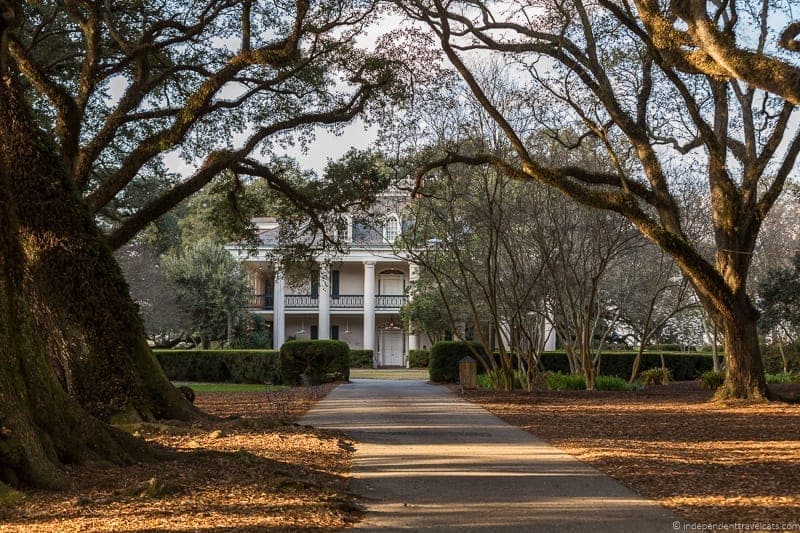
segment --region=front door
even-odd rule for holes
[[[382,339],[381,356],[383,366],[403,366],[403,332],[387,330],[383,332]]]

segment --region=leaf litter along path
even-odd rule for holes
[[[348,491],[352,444],[340,435],[295,425],[275,424],[274,416],[297,418],[334,386],[327,385],[316,389],[292,389],[268,396],[264,393],[198,393],[195,403],[208,413],[224,417],[235,415],[243,418],[196,426],[143,426],[139,431],[147,440],[177,451],[174,459],[130,466],[88,465],[71,467],[77,488],[70,491],[28,491],[26,501],[20,506],[0,511],[0,531],[196,531],[200,530],[235,531],[335,530],[346,527],[360,516]]]
[[[466,391],[465,398],[481,405],[506,421],[530,432],[616,479],[639,494],[658,501],[691,521],[707,523],[774,524],[800,524],[800,405],[775,402],[764,404],[731,403],[724,405],[709,402],[711,394],[701,389],[696,382],[680,382],[664,386],[652,386],[636,392],[543,391],[530,394],[522,392]],[[791,395],[790,386],[777,386]]]

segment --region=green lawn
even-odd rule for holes
[[[365,369],[350,369],[350,379],[375,379],[398,380],[408,379],[421,380],[429,380],[428,369],[373,369],[369,368]]]
[[[226,383],[214,383],[184,382],[176,381],[172,383],[176,386],[188,386],[196,392],[207,393],[253,392],[267,392],[267,387],[263,384],[248,384]],[[283,390],[289,387],[282,386],[270,385],[269,388],[270,391]]]

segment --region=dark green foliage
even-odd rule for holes
[[[780,354],[780,349],[776,342],[771,345],[762,347],[762,355],[766,373],[783,373],[783,359]],[[787,370],[792,371],[800,371],[800,342],[784,344],[783,349],[784,354],[787,360]]]
[[[408,355],[409,359],[409,366],[412,368],[427,368],[429,363],[429,357],[430,355],[428,350],[410,350]]]
[[[759,327],[764,333],[776,330],[783,330],[790,335],[800,333],[800,252],[794,255],[792,268],[771,271],[769,277],[759,285],[758,291],[759,295],[759,306],[762,311],[759,321]]]
[[[646,346],[645,351],[666,352],[683,352],[684,346],[680,344],[674,344],[664,343],[662,344],[658,344],[650,345]]]
[[[557,372],[547,374],[546,378],[548,389],[553,390],[585,390],[586,386],[584,377],[580,375],[573,375]],[[609,376],[601,375],[596,378],[595,385],[596,389],[602,391],[628,391],[637,389],[637,385],[628,383],[626,380],[615,376]]]
[[[551,390],[585,390],[586,386],[583,376],[570,374],[559,372],[551,372],[546,377],[547,387]]]
[[[191,403],[194,403],[196,395],[194,391],[191,387],[183,385],[185,386],[179,386],[178,389],[181,393],[185,399]]]
[[[640,387],[636,384],[627,383],[629,382],[625,379],[614,376],[609,376],[601,375],[596,377],[595,386],[597,390],[606,391],[628,391],[635,390]]]
[[[790,372],[786,373],[782,373],[766,374],[766,382],[769,384],[777,384],[796,383],[800,383],[800,373],[794,372]]]
[[[674,380],[681,381],[697,379],[701,374],[713,368],[713,363],[710,355],[706,353],[700,353],[672,352],[674,353],[663,353],[666,366],[672,373]],[[614,376],[627,379],[630,375],[636,352],[604,352],[601,359],[600,374],[606,376]],[[549,352],[542,355],[541,360],[542,369],[546,371],[566,373],[571,372],[565,352]],[[640,368],[648,368],[661,367],[661,358],[660,353],[644,352]]]
[[[469,356],[476,360],[475,354],[470,348],[470,346],[479,353],[482,357],[486,357],[485,351],[480,343],[469,341],[441,341],[434,344],[430,350],[429,359],[429,374],[431,382],[440,383],[457,382],[458,378],[458,362],[464,357]],[[478,369],[482,366],[478,361]]]
[[[724,384],[725,378],[725,374],[722,372],[708,371],[703,373],[700,378],[701,388],[708,390],[716,390]]]
[[[294,385],[304,383],[303,376],[305,375],[309,384],[316,385],[321,383],[329,376],[340,379],[349,380],[349,374],[350,348],[345,342],[337,340],[294,340],[284,343],[280,351],[280,371],[284,384]]]
[[[350,350],[350,368],[372,368],[374,355],[373,350]]]
[[[278,370],[278,360],[279,352],[275,350],[153,350],[169,380],[177,381],[216,382],[251,383],[276,383],[281,379]]]

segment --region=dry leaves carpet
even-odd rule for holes
[[[775,523],[800,522],[800,405],[777,402],[766,404],[731,403],[724,405],[709,402],[711,395],[694,381],[651,387],[635,392],[543,391],[530,394],[522,392],[466,391],[466,398],[482,405],[509,423],[525,429],[613,477],[638,493],[656,500],[691,521],[710,523]]]
[[[235,414],[241,418],[197,426],[165,425],[142,425],[136,429],[147,440],[175,451],[173,459],[130,466],[88,465],[72,467],[76,489],[66,492],[30,491],[22,505],[0,511],[0,531],[215,531],[259,531],[332,530],[344,527],[358,517],[358,509],[348,491],[348,474],[353,446],[342,436],[295,425],[278,423],[276,419],[293,420],[331,389],[330,385],[315,389],[292,389],[279,393],[199,393],[195,403],[206,412],[225,418]]]

